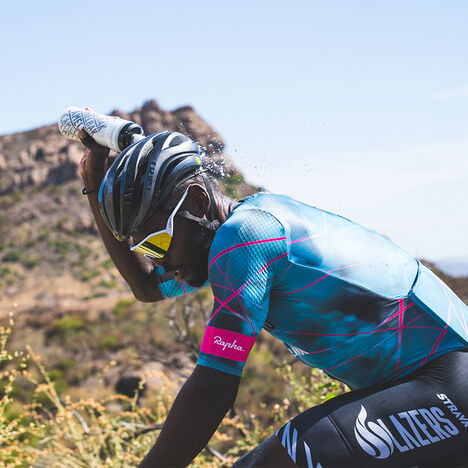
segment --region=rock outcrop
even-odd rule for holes
[[[58,185],[78,177],[77,168],[83,152],[83,146],[79,143],[68,140],[60,134],[56,125],[49,125],[34,130],[8,135],[0,136],[0,194],[10,193],[19,188],[27,186]],[[172,111],[164,111],[155,100],[151,100],[132,112],[126,113],[116,110],[111,114],[140,123],[148,134],[163,130],[180,131],[186,134],[203,146],[208,154],[218,159],[224,147],[224,142],[218,133],[198,115],[192,107],[185,106]]]

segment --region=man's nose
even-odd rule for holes
[[[162,258],[160,259],[152,257],[151,260],[156,266],[160,267],[164,266],[164,260],[166,259]]]

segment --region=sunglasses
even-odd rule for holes
[[[155,232],[150,234],[137,244],[130,247],[131,251],[141,254],[151,259],[163,259],[166,255],[169,249],[173,236],[173,220],[184,201],[188,193],[188,187],[170,215],[167,221],[165,229]]]

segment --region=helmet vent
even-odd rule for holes
[[[168,147],[173,147],[183,143],[187,141],[187,139],[185,136],[178,134],[180,135],[175,134],[173,138],[170,141]]]

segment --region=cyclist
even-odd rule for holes
[[[238,202],[224,196],[207,172],[199,146],[181,133],[161,132],[130,146],[105,170],[108,151],[81,132],[82,141],[89,149],[82,158],[80,172],[93,214],[109,254],[139,300],[156,301],[210,284],[214,297],[214,307],[202,340],[198,364],[178,394],[160,436],[141,466],[186,466],[206,444],[235,399],[245,361],[262,327],[283,342],[299,360],[345,382],[352,390],[299,415],[236,463],[240,466],[409,466],[434,463],[446,466],[457,461],[468,441],[468,313],[466,305],[434,274],[387,239],[344,218],[280,195],[260,193]]]

